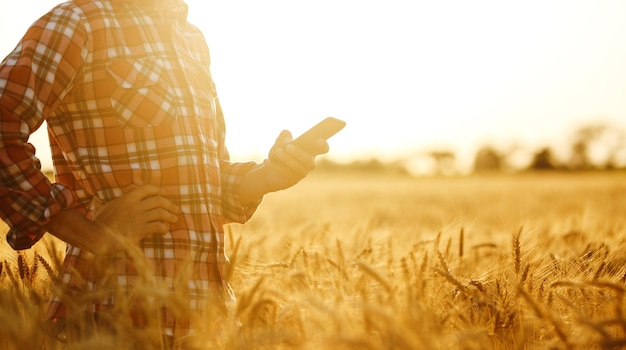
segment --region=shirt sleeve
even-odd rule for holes
[[[223,113],[218,99],[216,97],[216,112],[219,138],[218,142],[220,161],[220,169],[222,192],[222,196],[221,200],[222,206],[222,213],[227,223],[244,223],[249,220],[256,211],[263,198],[251,203],[242,203],[240,199],[240,185],[244,175],[250,170],[258,164],[254,162],[235,163],[230,161],[230,157],[227,149],[225,145],[225,125]]]
[[[8,55],[0,65],[0,199],[0,216],[9,226],[7,240],[13,249],[25,249],[30,247],[42,237],[51,218],[62,209],[73,206],[76,198],[75,194],[66,186],[59,184],[54,184],[42,173],[39,160],[35,157],[35,149],[28,141],[29,137],[58,106],[68,92],[86,54],[86,36],[78,14],[66,3],[55,8],[32,25],[12,53]]]
[[[223,214],[227,223],[231,222],[240,223],[244,223],[249,220],[256,211],[262,200],[262,198],[254,202],[245,204],[240,201],[239,194],[240,183],[243,177],[252,167],[256,166],[256,162],[238,163],[224,162],[222,165],[222,188],[223,192],[222,205]]]

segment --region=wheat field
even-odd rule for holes
[[[227,226],[227,249],[232,262],[228,277],[238,299],[219,326],[207,321],[189,347],[201,349],[612,349],[626,348],[626,245],[626,183],[624,173],[615,173],[492,175],[453,178],[416,178],[388,175],[315,173],[292,189],[267,196],[253,219],[248,224]],[[31,250],[19,253],[12,252],[3,241],[0,250],[0,349],[92,349],[159,348],[153,332],[120,326],[114,338],[101,333],[78,342],[60,343],[46,336],[42,319],[63,246],[49,237]]]

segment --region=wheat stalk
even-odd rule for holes
[[[4,259],[2,263],[3,263],[5,267],[4,270],[5,270],[7,275],[11,281],[14,286],[18,286],[19,284],[17,279],[13,273],[7,261],[5,260]]]
[[[241,296],[237,305],[236,314],[239,316],[243,314],[244,310],[249,307],[253,298],[255,295],[259,290],[261,285],[265,279],[265,277],[260,277],[249,292]]]
[[[394,290],[390,283],[378,273],[368,265],[366,263],[362,262],[357,262],[356,264],[359,268],[361,270],[378,282],[385,290],[389,295],[392,295]]]
[[[436,268],[435,266],[434,271],[443,277],[458,288],[459,290],[460,291],[466,294],[467,294],[467,287],[465,286],[453,276],[452,275],[449,271],[442,269]]]
[[[519,293],[527,302],[535,312],[538,318],[547,320],[553,326],[558,338],[566,345],[566,349],[570,347],[569,341],[566,333],[563,328],[552,315],[548,312],[544,311],[528,293],[521,288],[517,288]]]
[[[521,247],[520,238],[523,228],[524,227],[520,227],[516,234],[513,235],[512,243],[513,247],[513,253],[515,272],[517,274],[519,274],[521,266]]]
[[[438,250],[437,251],[437,255],[439,264],[441,265],[442,269],[448,272],[450,271],[450,269],[443,254]]]
[[[30,270],[26,261],[24,254],[20,251],[18,254],[17,261],[19,276],[22,282],[23,282],[28,279],[30,279],[30,273],[29,275]]]
[[[38,259],[37,258],[37,254],[35,253],[34,257],[33,255],[33,260],[32,267],[29,273],[30,277],[30,284],[33,285],[37,276],[39,265]]]
[[[37,253],[35,253],[35,257],[38,262],[42,265],[46,272],[49,278],[56,278],[54,271],[49,263],[42,256]]]
[[[464,228],[462,227],[459,233],[459,250],[458,255],[462,260],[464,253]]]

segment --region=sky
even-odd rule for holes
[[[263,159],[281,129],[290,129],[295,136],[325,117],[331,115],[346,121],[347,127],[331,139],[329,157],[340,161],[376,157],[386,159],[407,157],[429,149],[450,149],[466,160],[480,145],[491,144],[506,147],[519,144],[529,148],[563,145],[575,128],[581,125],[601,121],[622,128],[626,125],[626,2],[619,0],[558,1],[374,0],[188,0],[190,21],[202,30],[211,49],[212,71],[227,121],[227,143],[234,160]],[[48,11],[59,0],[0,0],[0,56],[7,56],[31,22]],[[39,151],[44,165],[48,164],[44,132],[38,132],[31,139]]]

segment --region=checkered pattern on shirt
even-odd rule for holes
[[[225,133],[224,122],[209,69],[209,52],[201,32],[186,22],[186,5],[180,0],[163,0],[159,6],[149,7],[136,0],[75,0],[58,6],[32,25],[16,48],[0,65],[0,147],[0,213],[11,229],[6,238],[15,249],[24,249],[33,245],[43,234],[43,228],[56,213],[66,207],[74,207],[90,217],[90,203],[95,200],[106,203],[144,184],[154,184],[164,188],[167,197],[181,208],[182,213],[170,232],[162,236],[151,236],[142,241],[141,248],[153,272],[174,291],[183,265],[191,262],[192,277],[185,284],[191,308],[198,306],[207,293],[224,288],[222,273],[228,261],[224,253],[223,224],[229,222],[245,222],[252,214],[257,206],[244,207],[238,200],[238,187],[242,176],[254,163],[231,163],[224,141]],[[97,289],[96,276],[89,254],[70,245],[64,264],[63,282],[78,291]],[[51,184],[39,170],[39,165],[27,138],[43,121],[47,119],[57,183]],[[124,289],[130,289],[138,274],[127,256],[111,257],[119,285]],[[173,334],[176,322],[166,309],[164,315],[165,334]],[[111,296],[93,302],[92,310],[105,309],[115,302]],[[57,299],[51,303],[50,316],[63,316],[64,307]]]

